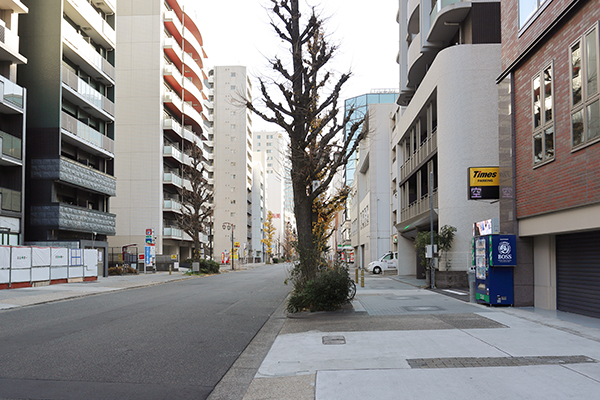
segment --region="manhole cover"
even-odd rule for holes
[[[322,339],[322,343],[325,345],[339,345],[346,344],[346,342],[345,337],[340,335],[341,336],[323,336]]]
[[[404,307],[401,307],[405,310],[411,312],[419,312],[438,311],[443,311],[444,309],[440,307],[436,306],[408,306]]]

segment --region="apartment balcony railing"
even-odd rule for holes
[[[174,199],[164,199],[163,202],[163,211],[168,211],[180,213],[181,211],[182,206],[180,202]]]
[[[437,151],[437,131],[434,131],[430,137],[428,137],[426,141],[422,142],[420,146],[415,153],[412,154],[400,168],[400,180],[403,180],[412,174],[415,169],[417,168],[435,152]]]
[[[429,195],[427,194],[419,199],[408,205],[408,207],[401,209],[401,221],[406,221],[426,213],[431,212]],[[433,207],[436,208],[438,207],[438,194],[436,189],[432,194],[433,200]]]
[[[184,37],[186,42],[188,42],[194,49],[194,50],[197,54],[201,56],[203,53],[202,47],[195,36],[193,34],[187,27],[184,27],[183,30]],[[202,63],[202,59],[198,62]]]
[[[179,89],[182,84],[183,78],[181,73],[174,64],[166,64],[163,68],[163,75],[171,84],[174,87],[179,91]],[[177,94],[180,95],[180,93]]]
[[[3,25],[0,25],[0,59],[7,59],[14,63],[22,64],[26,63],[27,59],[19,53],[19,36]]]
[[[18,108],[22,110],[24,109],[24,91],[22,87],[2,76],[0,76],[0,102],[5,102],[9,103],[13,106]]]
[[[172,10],[165,10],[163,13],[164,22],[167,27],[170,28],[173,28],[181,35],[183,31],[183,26],[181,22],[174,11]],[[173,32],[169,28],[169,30],[173,35]]]
[[[165,171],[164,174],[163,178],[163,182],[168,184],[172,184],[178,187],[183,187],[183,179],[176,172],[172,171]]]
[[[182,57],[183,52],[180,46],[174,38],[170,37],[164,39],[164,50],[169,56],[173,62],[179,63],[183,62]]]
[[[74,90],[87,101],[110,115],[110,116],[114,117],[115,113],[115,107],[114,103],[83,80],[63,64],[62,71],[62,82],[64,83]]]
[[[11,157],[17,160],[22,160],[22,140],[19,138],[9,134],[5,132],[0,131],[0,138],[2,145],[2,155]]]
[[[448,41],[453,37],[458,29],[457,23],[463,21],[466,17],[471,9],[472,5],[472,1],[468,0],[437,0],[430,13],[430,26],[429,31],[426,36],[429,42]]]
[[[163,120],[163,129],[167,130],[171,130],[175,132],[178,136],[183,137],[183,129],[181,125],[176,121],[172,119],[168,118]]]
[[[65,13],[76,23],[81,26],[84,31],[98,43],[108,48],[115,48],[116,44],[116,32],[91,5],[87,0],[67,0],[66,6],[67,5],[71,6],[68,9],[65,5]],[[73,9],[76,13],[69,12]]]
[[[62,111],[61,116],[61,128],[73,134],[84,141],[88,142],[97,147],[104,150],[114,156],[114,140],[113,140],[66,113]]]
[[[177,111],[181,113],[183,112],[183,102],[180,97],[176,93],[169,89],[166,89],[163,95],[163,102],[170,105]]]
[[[183,239],[183,232],[179,227],[175,226],[164,226],[163,229],[163,236],[164,238],[177,239]]]
[[[450,5],[461,2],[461,0],[437,0],[433,7],[432,8],[430,15],[430,22],[432,26],[435,19],[442,9]]]
[[[21,212],[21,208],[22,192],[13,190],[7,188],[0,188],[1,208],[6,211]]]
[[[191,54],[183,52],[183,58],[182,60],[186,66],[190,67],[191,71],[196,75],[195,78],[199,80],[201,79],[202,75],[202,71],[200,66],[198,63],[202,61],[196,61],[191,55]]]
[[[200,113],[188,102],[183,102],[183,112],[186,116],[192,118],[198,125],[202,125],[203,119]]]
[[[31,179],[53,180],[63,182],[73,186],[83,188],[87,190],[110,196],[116,196],[116,178],[93,168],[69,159],[65,157],[58,159],[31,159]]]
[[[163,149],[163,155],[167,157],[171,157],[180,162],[181,163],[183,163],[183,154],[180,150],[175,147],[171,145],[165,145]]]
[[[63,38],[77,53],[81,57],[90,65],[98,71],[102,72],[109,77],[113,81],[110,83],[114,84],[116,75],[114,66],[113,66],[103,57],[96,50],[89,42],[89,38],[84,37],[77,32],[68,22],[63,20],[62,24]]]
[[[193,95],[196,100],[195,102],[194,100],[194,105],[198,104],[200,110],[202,107],[203,99],[201,91],[196,87],[196,86],[191,79],[187,77],[183,79],[183,89],[189,94]]]
[[[47,228],[64,230],[95,233],[105,235],[115,235],[116,231],[116,215],[104,212],[77,206],[60,203],[53,203],[53,204],[41,206],[32,206],[30,215],[31,225],[36,226],[41,226]]]

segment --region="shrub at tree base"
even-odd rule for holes
[[[332,268],[327,268],[321,271],[315,279],[307,281],[303,287],[296,285],[288,301],[287,307],[287,311],[293,313],[299,312],[304,310],[317,311],[331,311],[339,309],[342,305],[348,302],[349,291],[352,281],[346,268],[342,266],[335,266]]]
[[[220,269],[220,264],[212,260],[201,259],[200,261],[199,259],[199,266],[200,272],[208,274],[216,274],[220,273],[219,267]]]

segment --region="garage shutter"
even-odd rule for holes
[[[557,287],[557,306],[558,310],[600,318],[600,231],[556,236]]]

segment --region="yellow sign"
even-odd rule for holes
[[[177,255],[176,254],[172,254],[171,257],[172,260],[177,260]]]
[[[470,182],[470,187],[481,186],[499,186],[499,167],[482,167],[480,168],[469,168]]]
[[[234,245],[234,247],[239,248],[240,247],[240,243],[239,242],[235,242]]]

